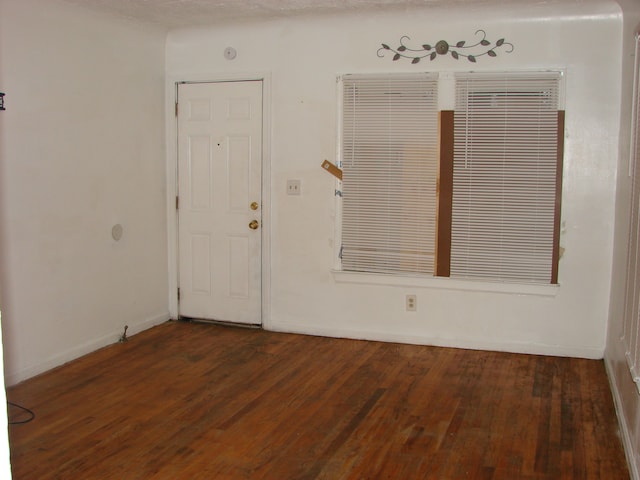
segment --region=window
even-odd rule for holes
[[[559,73],[506,74],[460,74],[456,76],[456,103],[454,119],[453,183],[450,272],[451,277],[480,278],[537,283],[557,283],[557,273],[560,191],[562,168],[562,137],[559,133],[563,117],[558,113]]]
[[[342,160],[343,166],[342,267],[344,271],[408,274],[546,284],[557,282],[564,116],[558,109],[560,74],[555,72],[497,74],[469,73],[455,75],[455,110],[438,112],[437,76],[347,76],[343,80]]]
[[[438,148],[437,77],[433,75],[413,75],[344,76],[343,86],[342,165],[343,169],[342,242],[342,270],[377,273],[432,273],[434,260],[435,213]]]

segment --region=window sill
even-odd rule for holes
[[[436,277],[401,275],[393,275],[347,272],[332,269],[334,280],[338,283],[363,284],[387,286],[395,286],[429,288],[451,290],[484,292],[555,297],[560,289],[559,285],[544,285],[474,280],[466,280]]]

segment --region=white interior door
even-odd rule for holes
[[[178,84],[178,207],[179,314],[184,317],[250,324],[261,324],[261,225],[262,107],[262,81],[231,82]]]

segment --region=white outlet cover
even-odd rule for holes
[[[300,195],[301,193],[301,181],[298,179],[289,179],[291,180],[287,180],[287,185],[286,190],[288,195]]]

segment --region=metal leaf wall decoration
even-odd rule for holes
[[[483,56],[496,57],[501,50],[508,54],[514,51],[514,44],[506,42],[504,38],[499,39],[495,42],[487,40],[485,30],[477,30],[474,35],[479,38],[472,44],[468,44],[464,40],[452,43],[448,42],[444,40],[440,40],[434,44],[423,44],[418,47],[412,46],[408,43],[411,39],[407,36],[402,36],[399,41],[400,45],[395,48],[383,43],[377,52],[377,56],[381,58],[389,54],[393,54],[392,60],[395,61],[402,59],[410,59],[412,64],[418,64],[423,58],[428,58],[431,62],[440,56],[449,55],[457,61],[461,58],[465,58],[472,63],[476,63],[477,59]]]

